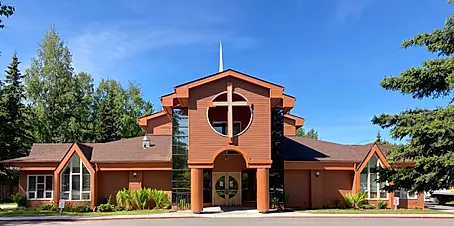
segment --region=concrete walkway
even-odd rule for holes
[[[257,210],[251,209],[222,209],[218,207],[211,207],[209,208],[205,208],[203,214],[194,214],[189,211],[182,211],[170,213],[143,215],[125,215],[103,216],[51,216],[29,217],[0,217],[0,222],[31,221],[87,221],[110,220],[160,219],[168,219],[201,218],[389,218],[403,218],[420,219],[425,218],[432,219],[436,218],[445,219],[454,219],[454,215],[446,214],[315,214],[296,212],[272,212],[265,214],[260,214]]]

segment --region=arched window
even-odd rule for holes
[[[379,160],[375,154],[374,154],[369,161],[362,171],[360,175],[360,189],[368,193],[368,199],[387,199],[388,197],[388,193],[382,189],[385,185],[385,183],[381,183],[377,182],[378,176],[378,175],[375,171],[377,167],[382,167],[383,165]]]
[[[63,170],[61,176],[61,198],[66,200],[77,201],[89,201],[91,197],[90,196],[90,173],[85,165],[77,154],[73,154],[73,155]]]

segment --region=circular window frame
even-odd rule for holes
[[[234,137],[240,136],[243,134],[249,129],[253,121],[253,111],[252,106],[248,106],[250,111],[250,117],[248,125],[246,126],[244,130],[239,133],[235,135],[232,136]],[[217,134],[224,137],[228,137],[229,136],[218,132],[218,131],[214,129],[210,122],[209,115],[209,111],[210,107],[207,107],[206,114],[206,116],[207,122],[211,129]],[[227,92],[228,91],[223,91],[214,96],[211,100],[212,103],[217,97],[218,97],[223,94],[226,94]],[[235,91],[233,91],[232,94],[236,94],[242,97],[245,101],[249,102],[249,100],[242,94]]]

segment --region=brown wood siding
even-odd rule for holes
[[[172,182],[171,184],[172,176],[171,171],[143,171],[143,187],[148,188],[162,190],[167,192],[170,193],[172,189]]]
[[[296,132],[295,121],[287,118],[284,118],[284,135],[287,136],[292,136],[296,135]]]
[[[98,191],[97,198],[97,202],[98,204],[102,203],[104,199],[108,199],[111,194],[111,203],[114,204],[116,203],[116,193],[120,190],[125,188],[129,188],[129,171],[101,171],[97,173],[98,186],[97,191]]]
[[[239,137],[236,140],[239,147],[246,151],[252,160],[270,160],[271,156],[270,149],[271,144],[270,133],[270,106],[269,89],[264,88],[232,77],[228,77],[192,89],[190,90],[189,107],[189,160],[207,160],[211,159],[213,154],[220,148],[228,145],[228,138],[218,135],[209,125],[207,119],[207,108],[208,104],[214,96],[221,92],[226,91],[227,82],[232,82],[235,91],[245,96],[254,106],[254,115],[252,123],[249,129]]]
[[[336,200],[343,200],[343,196],[344,198],[347,193],[352,193],[353,185],[354,171],[338,171],[335,170],[331,171],[324,171],[324,183],[323,187],[324,195],[323,194],[324,200],[324,205],[328,205],[331,207],[335,207]]]
[[[164,135],[172,135],[172,123],[170,117],[166,115],[165,115],[152,119],[149,120],[146,128],[146,132],[149,134]]]
[[[246,169],[246,164],[244,158],[240,155],[227,155],[227,159],[225,159],[225,155],[217,155],[219,156],[215,159],[213,171],[216,172],[242,172],[243,169]]]
[[[310,208],[311,198],[311,187],[310,174],[310,170],[284,170],[284,182],[285,192],[289,194],[289,198],[288,202],[287,207],[306,209]]]

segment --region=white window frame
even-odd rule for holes
[[[408,191],[397,189],[399,190],[395,190],[394,193],[394,195],[396,191],[399,192],[399,198],[402,199],[406,199],[413,200],[418,199],[418,196],[416,192],[412,193],[415,195],[411,196],[410,196]],[[407,195],[402,195],[405,194]]]
[[[27,175],[27,194],[26,196],[28,200],[52,200],[53,198],[54,183],[54,179],[52,174],[30,174],[32,175]],[[43,198],[38,198],[37,193],[38,193],[38,176],[43,176],[44,178],[44,183],[39,183],[40,184],[44,184],[44,193]],[[35,177],[35,191],[29,191],[29,178],[31,177]],[[46,177],[49,177],[49,175],[52,179],[52,190],[46,190]],[[30,198],[28,194],[32,192],[34,192],[34,198]],[[47,192],[51,192],[51,196],[50,198],[46,198],[46,194]]]
[[[89,173],[90,177],[90,184],[93,183],[91,178],[91,174],[90,172],[84,163],[83,164],[82,158],[75,153],[71,157],[66,165],[63,169],[60,174],[60,189],[61,197],[63,197],[62,193],[63,194],[68,194],[68,199],[65,200],[70,201],[91,201],[92,196],[91,193],[91,185],[89,191],[83,191],[83,168],[81,167],[85,167]],[[72,184],[73,182],[72,177],[74,175],[78,175],[80,179],[79,185],[80,199],[72,199]],[[70,169],[69,178],[69,191],[63,191],[63,174],[67,167],[71,168]],[[72,158],[76,155],[79,159],[79,166],[80,168],[79,173],[73,173],[73,165]],[[83,194],[89,194],[90,198],[88,199],[83,199]]]
[[[369,160],[366,164],[366,165],[363,169],[363,170],[367,169],[367,191],[368,195],[367,200],[388,200],[389,198],[389,194],[390,193],[386,192],[386,198],[382,198],[380,197],[380,193],[383,191],[381,187],[380,186],[380,182],[375,182],[371,181],[371,171],[369,161],[370,163],[370,158]],[[376,183],[377,187],[377,198],[370,198],[371,196],[371,183]],[[377,158],[377,163],[376,167],[382,167],[383,165],[380,160],[376,154],[373,155]],[[360,185],[361,183],[361,171],[360,173]],[[385,183],[388,184],[388,182]]]

